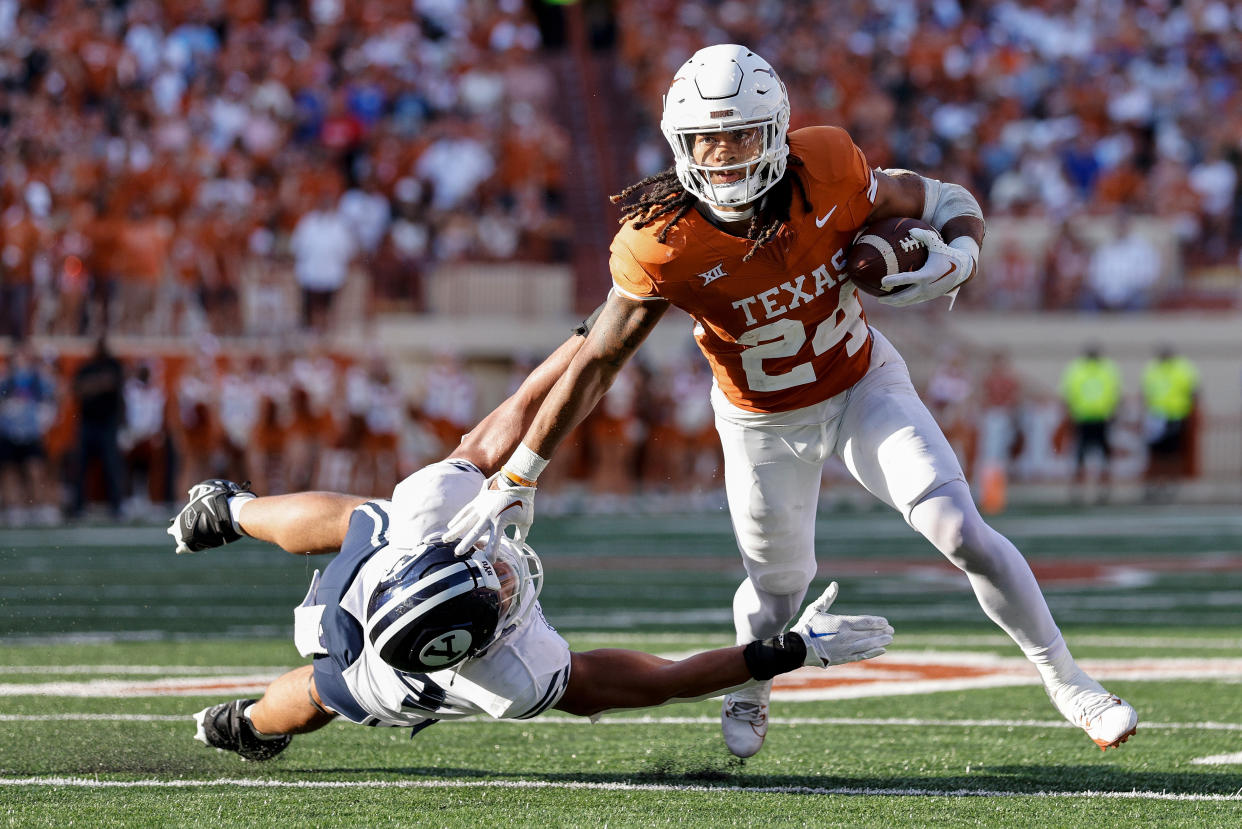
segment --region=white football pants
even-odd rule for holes
[[[749,576],[734,596],[734,613],[738,644],[778,634],[793,619],[816,572],[815,523],[822,467],[833,452],[870,493],[902,513],[907,522],[966,574],[984,612],[1013,638],[1032,662],[1045,663],[1066,656],[1064,644],[1027,562],[1010,541],[986,524],[976,508],[959,463],[940,428],[915,391],[904,360],[886,339],[874,329],[871,367],[853,388],[815,406],[782,413],[751,413],[735,407],[713,388],[712,399],[724,456],[726,489],[735,536]]]

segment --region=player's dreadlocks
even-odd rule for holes
[[[673,212],[672,219],[661,229],[657,237],[659,242],[664,243],[671,228],[695,206],[697,197],[683,188],[673,167],[627,186],[618,194],[611,197],[611,202],[621,204],[621,224],[632,221],[637,229],[644,227],[663,216]],[[791,154],[788,158],[789,168],[779,182],[761,198],[750,221],[746,237],[754,242],[742,261],[748,261],[758,250],[778,233],[782,225],[789,220],[793,189],[797,188],[805,212],[811,212],[812,207],[801,179],[793,173],[792,167],[804,165],[800,158]]]

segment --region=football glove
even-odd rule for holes
[[[489,560],[493,560],[500,536],[508,526],[515,526],[514,540],[524,540],[534,519],[534,503],[535,487],[522,486],[509,479],[502,471],[490,477],[479,493],[450,520],[443,538],[446,542],[460,539],[454,551],[459,556],[469,556],[478,542],[486,538],[485,552]]]
[[[188,491],[189,501],[171,522],[167,532],[176,540],[176,554],[189,553],[222,546],[240,538],[242,534],[233,523],[228,500],[234,497],[253,498],[257,497],[249,488],[249,481],[239,484],[224,479],[210,479],[195,485]]]
[[[892,640],[893,629],[882,616],[838,616],[827,612],[838,594],[838,585],[834,580],[819,598],[810,604],[792,630],[803,638],[807,647],[806,666],[825,667],[872,658],[884,653]]]
[[[960,237],[947,244],[938,233],[921,228],[912,228],[908,234],[928,247],[928,258],[922,268],[885,277],[881,282],[882,287],[889,290],[907,285],[911,287],[899,292],[887,294],[877,298],[878,302],[894,307],[903,307],[924,302],[946,294],[955,289],[975,272],[978,246],[970,237]]]

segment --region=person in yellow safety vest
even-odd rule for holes
[[[1109,439],[1109,429],[1121,401],[1122,385],[1121,373],[1116,363],[1103,355],[1101,346],[1097,343],[1089,343],[1085,348],[1083,354],[1071,361],[1064,371],[1061,382],[1061,394],[1074,427],[1076,441],[1073,486],[1075,490],[1085,482],[1086,458],[1090,452],[1098,452],[1102,457],[1103,465],[1099,481],[1100,485],[1099,500],[1107,500],[1111,478],[1112,449]]]
[[[1145,433],[1148,451],[1148,463],[1145,475],[1146,487],[1145,497],[1150,500],[1167,498],[1172,483],[1183,474],[1188,440],[1188,425],[1196,404],[1199,380],[1198,371],[1188,359],[1177,354],[1170,344],[1162,344],[1156,350],[1155,355],[1143,369],[1142,388],[1145,410]]]

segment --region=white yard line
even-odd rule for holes
[[[1194,759],[1189,762],[1195,765],[1242,765],[1242,752],[1237,752],[1230,754],[1213,755]]]
[[[152,679],[96,679],[84,681],[68,681],[33,683],[0,683],[0,697],[19,696],[45,696],[91,698],[106,697],[129,698],[149,696],[233,696],[261,694],[267,686],[284,671],[278,670],[260,673],[178,677],[164,677]]]
[[[203,666],[181,665],[162,666],[156,665],[101,665],[0,665],[0,675],[8,674],[21,675],[25,674],[34,675],[46,674],[52,675],[99,674],[139,675],[216,675],[237,674],[256,671],[278,673],[288,669],[283,667],[255,666]]]
[[[1064,720],[880,718],[781,717],[776,720],[779,725],[895,727],[1030,728],[1074,728]],[[139,722],[181,722],[192,718],[189,712],[175,715],[121,714],[98,713],[34,714],[0,714],[0,722],[112,721]],[[719,716],[703,716],[605,715],[593,725],[715,725],[719,723]],[[485,718],[442,721],[442,725],[474,726],[492,724],[507,724],[515,727],[581,725],[592,725],[588,719],[561,715],[550,715],[523,721],[499,721]],[[1140,730],[1188,730],[1242,732],[1242,723],[1195,721],[1191,722],[1140,722]],[[343,721],[336,721],[341,726],[353,725]]]
[[[1242,802],[1242,794],[1214,794],[1170,793],[1166,791],[1051,791],[1027,792],[1010,790],[968,789],[772,786],[763,787],[676,785],[668,784],[602,783],[575,781],[510,780],[300,781],[222,778],[202,780],[141,780],[117,781],[67,777],[26,777],[22,778],[0,778],[0,785],[17,787],[38,786],[93,788],[175,788],[224,787],[306,789],[384,789],[487,788],[707,793],[747,793],[820,795],[873,796],[961,797],[1105,798],[1110,799],[1215,802]]]

